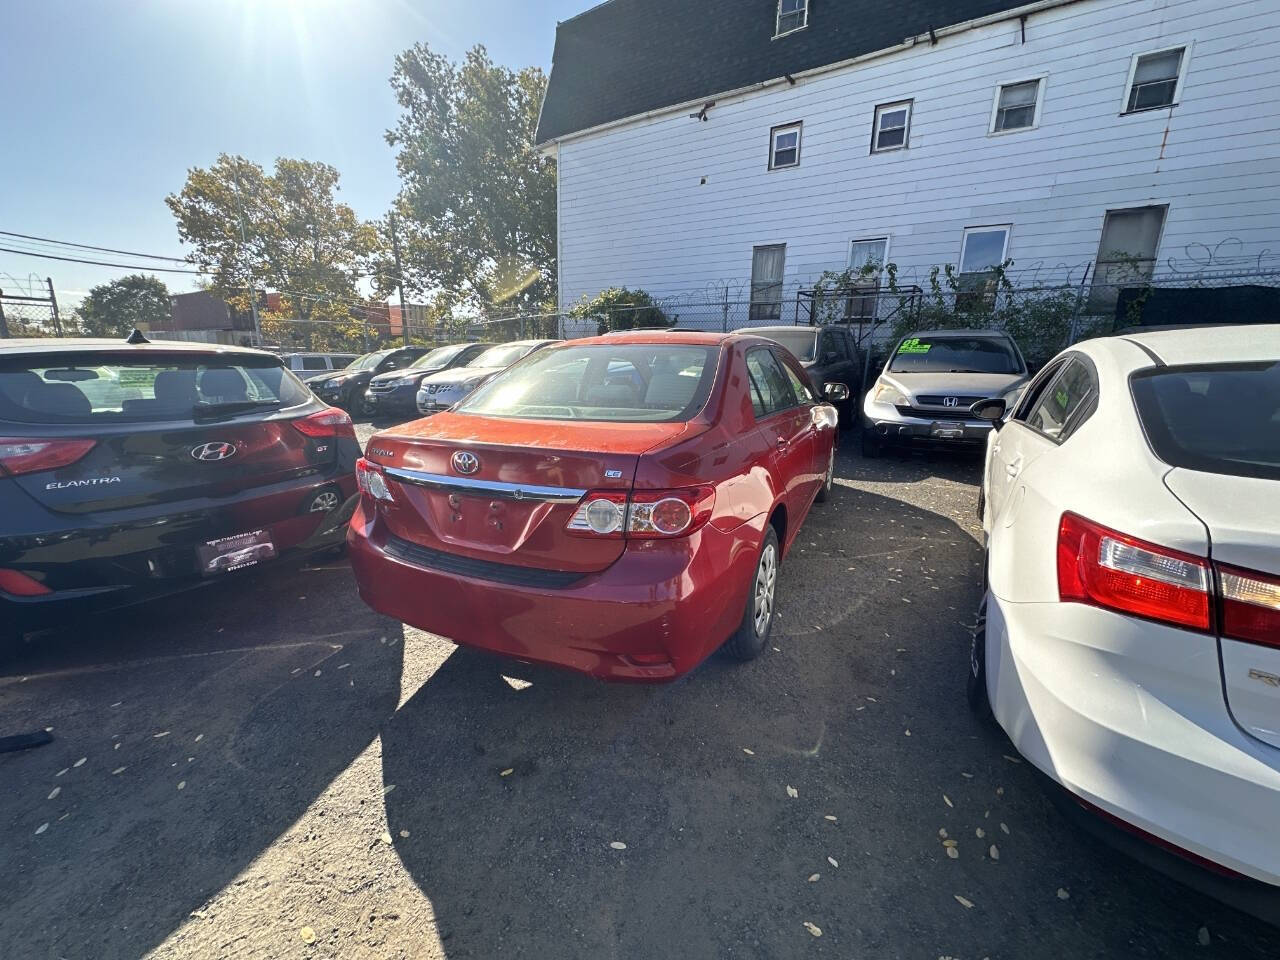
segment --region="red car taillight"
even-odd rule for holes
[[[356,476],[359,488],[362,493],[376,500],[392,502],[393,498],[380,466],[367,460],[362,457],[356,461]]]
[[[27,597],[47,595],[53,592],[50,588],[28,576],[16,570],[0,569],[0,592],[6,593],[13,596],[23,596]]]
[[[88,453],[96,444],[95,440],[69,439],[0,438],[0,472],[11,476],[60,468],[76,462]]]
[[[337,437],[345,437],[355,440],[356,436],[353,421],[345,411],[335,407],[331,407],[292,422],[293,427],[304,435],[314,438]]]
[[[1264,574],[1218,564],[1222,617],[1222,633],[1225,637],[1280,648],[1280,579]]]
[[[710,518],[714,501],[714,487],[700,486],[688,488],[634,491],[629,495],[623,491],[608,490],[590,491],[583,498],[566,528],[570,534],[596,537],[650,539],[685,536],[700,528]]]
[[[1064,513],[1060,522],[1057,549],[1057,569],[1060,600],[1085,603],[1183,627],[1207,631],[1210,627],[1210,566],[1206,559],[1143,541],[1102,526],[1072,513]]]

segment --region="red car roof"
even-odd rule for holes
[[[715,346],[740,335],[733,332],[680,331],[676,330],[634,330],[607,334],[567,341],[574,344],[582,344],[602,342],[633,344],[646,344],[679,343],[692,345]]]

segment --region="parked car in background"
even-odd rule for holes
[[[350,416],[321,402],[272,353],[192,343],[127,343],[115,340],[41,339],[0,341],[0,638],[11,644],[26,631],[41,628],[71,614],[85,614],[200,585],[208,580],[292,554],[342,545],[355,494],[354,464],[360,453]]]
[[[1222,885],[1200,869],[1182,877],[1251,909],[1256,894],[1280,904],[1280,835],[1274,830],[1280,803],[1280,325],[1149,332],[1082,342],[1045,365],[1012,409],[999,398],[978,403],[973,411],[998,426],[987,447],[981,511],[986,548],[986,590],[973,645],[968,694],[975,711],[995,716],[1021,754],[1089,810],[1180,857],[1237,880]]]
[[[448,409],[505,368],[527,356],[534,351],[557,342],[553,340],[525,340],[484,347],[464,364],[455,365],[446,371],[433,374],[421,379],[414,394],[416,411],[425,416]]]
[[[971,406],[982,399],[1003,398],[1010,406],[1029,378],[1028,366],[1014,340],[1003,332],[988,330],[926,330],[903,337],[890,352],[888,361],[863,400],[862,453],[870,458],[878,455],[885,446],[931,445],[980,447],[991,431],[991,423],[972,414]]]
[[[308,379],[307,383],[322,400],[356,414],[366,415],[364,395],[372,378],[376,375],[406,368],[413,362],[428,352],[430,348],[415,345],[389,348],[362,355],[341,371]]]
[[[494,377],[451,410],[374,435],[358,468],[362,495],[347,538],[361,596],[376,610],[458,642],[531,661],[553,663],[608,680],[663,681],[684,674],[721,646],[734,658],[752,659],[765,649],[774,620],[778,569],[813,503],[827,498],[833,482],[836,410],[813,393],[797,360],[770,340],[744,335],[632,331],[548,347]]]
[[[783,325],[744,328],[737,332],[765,337],[783,345],[801,362],[820,395],[828,383],[844,383],[850,391],[850,399],[837,405],[844,423],[855,423],[856,398],[861,396],[864,363],[862,353],[852,332],[847,325],[828,324],[815,326]]]
[[[404,369],[377,375],[372,378],[364,395],[366,410],[374,416],[413,415],[418,411],[415,402],[419,385],[424,378],[441,371],[466,364],[488,349],[488,345],[474,341],[437,347],[419,357]]]
[[[358,358],[353,354],[323,353],[282,353],[280,356],[285,367],[305,380],[315,375],[326,371],[343,369]]]

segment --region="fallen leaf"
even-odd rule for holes
[[[837,817],[833,815],[824,815],[824,819],[831,822],[837,822]]]
[[[815,937],[822,937],[822,930],[816,925],[808,921],[804,921],[804,927]]]
[[[947,795],[943,794],[943,799],[948,807],[954,807],[954,805]]]
[[[1059,887],[1057,891],[1057,897],[1061,900],[1065,900],[1069,899],[1070,895],[1068,891],[1064,888]]]
[[[1201,946],[1206,946],[1210,945],[1211,939],[1210,933],[1207,927],[1203,926],[1199,928],[1197,937],[1198,941]]]
[[[382,792],[384,796],[388,795],[391,792],[396,788],[396,784],[390,784],[385,786]]]
[[[751,756],[755,756],[754,751],[748,748],[742,748],[744,753]]]
[[[1007,835],[1010,834],[1010,830],[1005,823],[1001,822],[999,826],[1002,831]]]
[[[774,647],[771,648],[776,652],[781,652],[779,647]]]
[[[985,837],[985,831],[979,827],[975,832],[977,837],[980,839]]]
[[[300,671],[301,673],[303,668],[299,667],[291,671],[291,675],[296,675],[300,673]]]
[[[958,842],[953,839],[943,839],[943,846],[949,848],[958,846]]]
[[[954,859],[959,859],[959,852],[957,847],[953,846],[946,847],[946,853],[949,858]]]
[[[514,772],[514,768],[507,768],[503,770],[499,774],[502,778],[510,775]]]
[[[385,844],[390,845],[392,842],[392,838],[389,832],[384,832],[380,834],[380,840]]]
[[[58,772],[54,777],[60,777],[69,772],[69,768],[64,768]]]
[[[47,797],[48,800],[53,800],[59,795],[61,791],[61,787],[55,787]]]
[[[169,735],[170,731],[167,730],[153,735],[153,738],[157,738],[156,739],[165,737]]]
[[[957,894],[958,895],[953,895],[958,903],[967,909],[972,909],[974,905],[973,902],[962,896]]]
[[[113,745],[113,749],[117,750],[120,749],[121,743],[117,742]]]
[[[87,757],[82,757],[73,764],[73,767],[77,768],[83,765],[87,761]]]
[[[989,855],[992,860],[999,860],[999,852],[998,847],[994,844],[992,844],[989,849]]]
[[[610,847],[615,850],[623,850],[627,849],[626,843],[619,841],[614,841],[610,843]]]
[[[299,932],[300,937],[306,944],[313,944],[316,939],[315,931],[309,926],[304,926]]]
[[[122,766],[112,771],[112,775],[117,775],[121,773],[128,768],[126,766]]]
[[[112,704],[111,705],[112,708],[118,707],[122,705],[122,701],[119,701]]]
[[[336,669],[341,670],[348,668],[350,666],[350,662],[341,664]]]
[[[196,735],[194,742],[198,743],[199,742],[203,739],[203,733]]]
[[[912,736],[911,735],[911,731],[908,729],[905,730],[905,735],[908,737]]]
[[[807,882],[812,883],[817,882],[820,878],[820,874],[814,873],[807,878]]]
[[[1019,764],[1023,763],[1021,759],[1006,754],[1002,755],[1006,760],[1012,763]]]
[[[322,673],[321,669],[317,669],[314,674],[314,677],[320,677]]]
[[[399,831],[400,838],[410,838],[410,831],[406,829],[403,829]]]
[[[970,773],[966,772],[962,772],[961,775],[966,778],[968,779],[972,779],[974,775]]]
[[[997,787],[996,792],[997,796],[1003,796],[1004,790],[1003,792],[1003,787]]]
[[[788,785],[787,784],[786,789],[787,795],[791,798],[798,798],[798,790],[792,786]]]
[[[869,701],[869,702],[878,703],[877,699],[873,697],[867,696],[865,699]]]
[[[948,837],[948,831],[944,828],[940,828],[938,832],[939,837],[944,839]]]
[[[185,789],[186,783],[185,779],[177,784],[177,789],[181,791]]]

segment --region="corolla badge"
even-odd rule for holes
[[[468,451],[457,451],[452,455],[451,463],[454,470],[460,474],[469,475],[473,474],[479,469],[480,463],[476,455]]]
[[[193,447],[190,452],[192,458],[199,461],[217,461],[226,459],[236,454],[235,444],[221,441],[211,441]]]

